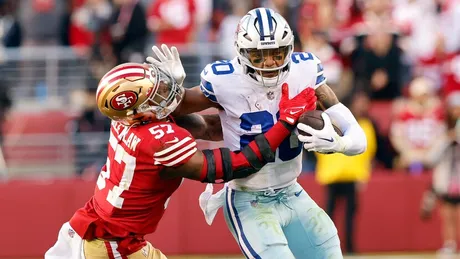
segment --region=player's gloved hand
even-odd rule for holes
[[[282,86],[282,93],[280,101],[279,106],[280,115],[279,120],[287,123],[291,125],[295,125],[302,114],[307,111],[316,109],[316,102],[317,98],[315,92],[312,88],[307,88],[293,98],[289,100],[289,91],[288,84],[284,83]]]
[[[328,154],[338,152],[343,152],[345,149],[345,142],[335,131],[329,116],[326,112],[321,113],[324,123],[323,129],[319,130],[314,129],[306,124],[300,123],[297,126],[298,129],[304,131],[312,136],[307,136],[299,134],[298,139],[302,142],[304,142],[304,148],[309,151],[313,151]]]
[[[167,71],[172,75],[176,82],[180,85],[182,85],[186,76],[185,71],[181,62],[179,53],[176,47],[172,46],[170,50],[167,45],[163,44],[161,46],[162,52],[156,45],[152,46],[153,51],[158,58],[155,58],[150,56],[146,58],[146,61]]]

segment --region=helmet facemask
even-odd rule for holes
[[[289,68],[288,66],[290,62],[293,49],[292,45],[271,49],[240,49],[240,61],[249,68],[247,71],[252,78],[262,83],[263,86],[268,87],[272,87],[278,85],[284,77]]]
[[[154,111],[158,120],[164,119],[172,113],[181,101],[184,93],[183,87],[178,84],[169,74],[161,69],[151,65],[150,68],[150,72],[151,74],[150,79],[155,86],[150,90],[149,97],[145,102],[138,107],[138,112],[150,111]]]
[[[161,120],[167,117],[175,110],[182,100],[184,93],[183,87],[176,82],[168,73],[157,67],[150,65],[149,68],[150,75],[149,79],[153,85],[149,90],[147,99],[136,108],[128,112],[126,118],[122,123],[131,125],[149,121],[156,119],[157,120]]]

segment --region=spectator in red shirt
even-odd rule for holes
[[[419,59],[416,65],[415,74],[424,75],[429,77],[433,80],[438,83],[437,87],[442,96],[447,96],[451,92],[460,90],[460,51],[451,53],[446,52],[444,37],[439,34],[438,36],[436,47],[432,55]]]
[[[148,15],[148,28],[156,34],[156,40],[158,43],[162,43],[170,45],[185,44],[194,39],[194,33],[195,15],[196,9],[194,0],[155,0],[151,6]]]
[[[79,54],[83,55],[90,54],[88,52],[94,44],[111,44],[111,40],[107,28],[107,24],[113,12],[112,6],[108,0],[74,0],[71,5],[70,23],[67,30],[65,27],[63,31],[68,30],[68,43],[73,47],[75,47]]]
[[[411,83],[409,87],[409,98],[400,101],[395,103],[395,118],[391,126],[390,137],[392,143],[394,147],[399,154],[399,158],[396,165],[397,167],[411,170],[413,172],[419,172],[430,165],[428,158],[428,153],[436,143],[437,138],[432,137],[438,135],[445,131],[443,106],[440,100],[435,94],[434,88],[431,82],[425,78],[416,78]]]

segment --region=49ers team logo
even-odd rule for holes
[[[138,98],[136,93],[132,91],[126,91],[119,93],[112,98],[110,103],[112,107],[116,110],[124,110],[132,107],[136,103]]]

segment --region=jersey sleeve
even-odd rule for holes
[[[314,67],[313,69],[314,73],[312,85],[314,89],[315,89],[322,85],[326,83],[327,78],[325,77],[324,72],[323,66],[319,58],[314,55],[313,53],[309,53],[313,58],[313,63]]]
[[[322,64],[319,58],[312,53],[308,52],[294,52],[291,57],[292,59],[292,71],[299,82],[304,82],[300,88],[300,91],[306,88],[311,88],[316,89],[320,86],[326,83],[326,77],[324,74],[324,69]]]
[[[188,162],[191,157],[197,152],[197,144],[195,140],[191,134],[186,130],[180,127],[175,124],[165,124],[167,125],[164,130],[165,134],[161,135],[159,139],[157,139],[158,146],[155,150],[153,157],[155,165],[162,165],[168,167],[175,167],[180,166]],[[160,125],[160,130],[162,125]]]
[[[213,84],[214,80],[215,82],[215,77],[212,71],[212,64],[208,64],[203,70],[200,75],[201,79],[200,86],[200,88],[205,97],[206,97],[211,101],[215,103],[219,103],[217,97],[217,93],[215,92],[215,88]]]

